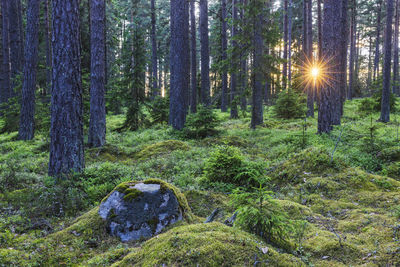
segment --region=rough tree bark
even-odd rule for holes
[[[91,33],[91,72],[90,79],[91,77],[90,88],[90,118],[88,140],[89,145],[93,147],[102,147],[106,141],[106,121],[105,98],[104,99],[105,91],[105,45],[105,24],[104,17],[106,3],[105,0],[90,0],[91,11],[90,15]]]
[[[227,103],[228,81],[228,76],[226,68],[227,52],[227,19],[226,0],[222,0],[221,7],[222,33],[221,31],[222,52],[222,58],[221,58],[224,63],[222,75],[222,85],[221,104],[221,111],[223,112],[227,112]]]
[[[394,0],[387,0],[386,20],[386,24],[385,45],[384,56],[383,79],[383,88],[382,93],[381,112],[380,121],[385,122],[390,122],[390,89],[391,67],[392,45],[392,32],[393,12],[393,8]]]
[[[247,54],[245,50],[243,45],[241,45],[240,54],[240,75],[239,79],[240,95],[240,106],[242,111],[247,111],[247,97],[246,93],[247,85],[247,78],[248,80],[247,74],[248,70],[247,61]],[[245,26],[247,21],[245,17],[245,9],[247,4],[247,0],[241,0],[240,17],[241,23]],[[243,34],[243,30],[241,29],[239,34]]]
[[[208,0],[200,0],[200,32],[201,54],[201,100],[202,104],[206,105],[210,105],[210,87],[209,66],[210,61],[209,54],[209,41],[208,18]]]
[[[158,79],[158,70],[157,61],[158,63],[157,56],[157,48],[156,27],[156,17],[155,0],[151,0],[151,32],[152,52],[152,75],[151,79],[152,85],[152,90],[153,96],[161,95],[160,94],[157,81]]]
[[[323,37],[322,38],[322,54],[324,58],[330,58],[331,62],[327,66],[327,73],[337,73],[341,65],[340,49],[337,48],[341,46],[340,41],[342,18],[337,15],[337,0],[325,0],[324,5]],[[319,106],[318,121],[318,133],[328,133],[332,130],[333,118],[335,110],[333,106],[337,104],[336,98],[333,94],[339,94],[338,86],[340,85],[340,77],[338,80],[335,76],[330,78],[329,83],[324,84],[318,91]]]
[[[377,10],[377,16],[376,33],[375,50],[374,69],[373,76],[373,80],[375,81],[379,75],[379,71],[380,53],[380,40],[381,34],[380,36],[381,30],[381,22],[382,8],[382,4],[383,0],[379,0]]]
[[[20,51],[19,54],[21,57],[20,59],[21,69],[21,71],[24,65],[24,36],[23,25],[23,21],[22,16],[23,18],[22,11],[22,5],[21,0],[16,0],[17,6],[18,19],[19,33],[19,47]]]
[[[304,0],[303,12],[304,14],[304,26],[303,24],[304,30],[304,37],[303,44],[304,54],[307,58],[306,63],[308,59],[308,61],[313,62],[313,51],[312,28],[312,1],[310,0]],[[310,87],[306,88],[307,92],[307,117],[314,117],[314,90],[313,86],[308,86]]]
[[[350,100],[352,99],[353,95],[354,78],[355,64],[356,42],[356,0],[352,0],[351,13],[350,34],[350,49],[349,70],[349,82],[347,98]]]
[[[25,57],[24,76],[22,90],[22,95],[19,130],[19,140],[31,140],[34,136],[34,124],[35,102],[35,97],[37,66],[38,56],[39,34],[39,0],[29,0],[28,2],[26,34]]]
[[[191,42],[191,77],[191,101],[190,105],[191,111],[192,113],[196,113],[197,109],[197,93],[198,95],[197,86],[197,54],[196,25],[195,4],[195,0],[191,0],[190,3],[190,10]]]
[[[253,67],[253,83],[252,106],[252,111],[251,128],[255,129],[259,125],[263,124],[263,58],[263,39],[262,35],[263,19],[262,13],[261,12],[254,17],[253,42],[253,62],[254,66]]]
[[[283,26],[284,36],[283,41],[284,48],[283,53],[283,57],[284,63],[283,61],[282,76],[282,87],[284,91],[287,87],[287,72],[288,74],[287,68],[288,62],[287,64],[288,56],[288,0],[283,0],[284,2],[284,9]]]
[[[183,129],[186,117],[186,97],[189,86],[189,71],[190,67],[189,50],[189,2],[186,0],[171,0],[171,40],[170,63],[170,111],[170,116],[169,121],[173,128],[179,130]]]
[[[371,91],[372,75],[372,58],[373,46],[372,37],[370,34],[369,39],[369,45],[368,62],[368,72],[367,83],[368,93],[369,97],[371,95]]]
[[[288,19],[288,23],[287,28],[288,26],[287,32],[288,30],[288,34],[287,55],[288,66],[287,73],[287,82],[290,89],[291,89],[292,71],[292,58],[291,60],[292,52],[292,0],[288,0],[288,6],[287,10],[288,16],[287,14]]]
[[[337,9],[339,6],[340,16],[339,14],[340,23],[337,29],[337,48],[338,52],[337,56],[338,60],[337,64],[338,67],[332,76],[333,76],[335,80],[340,81],[337,85],[333,87],[335,91],[331,96],[334,102],[332,106],[333,112],[332,117],[332,121],[333,125],[341,125],[341,118],[343,114],[343,109],[344,103],[346,99],[347,77],[347,68],[348,34],[348,25],[347,20],[348,14],[348,0],[341,0],[337,5]]]
[[[9,30],[9,7],[8,9],[9,1],[7,0],[1,0],[2,24],[2,53],[3,59],[2,64],[2,68],[4,72],[2,88],[1,89],[1,103],[6,103],[11,96],[11,78],[10,57],[10,53]]]
[[[20,16],[22,16],[20,6],[20,0],[12,0],[14,1],[9,1],[8,5],[9,11],[8,9],[9,29],[10,52],[11,74],[11,84],[12,90],[11,95],[14,96],[16,95],[15,88],[17,84],[16,80],[17,76],[21,73],[23,66],[23,54],[22,42],[21,44],[22,39],[20,27]]]
[[[45,19],[45,34],[46,54],[46,90],[44,91],[44,95],[46,95],[47,91],[50,91],[51,85],[51,67],[52,69],[51,62],[51,44],[50,46],[51,35],[49,21],[49,0],[45,0],[44,3],[44,9],[45,15],[44,13]]]
[[[322,0],[318,0],[317,5],[317,14],[318,32],[318,59],[321,60],[322,58],[322,19]]]
[[[49,175],[59,177],[72,172],[81,172],[84,167],[83,117],[82,104],[81,65],[81,60],[79,38],[79,0],[52,0],[52,26],[53,31],[52,44],[52,59],[53,63],[52,84],[51,114],[50,149]]]
[[[398,95],[400,94],[399,77],[399,31],[400,13],[400,9],[399,11],[400,5],[400,0],[396,0],[396,7],[395,28],[394,39],[393,46],[394,44],[393,53],[393,85],[392,89],[393,93]]]
[[[235,24],[238,20],[237,0],[233,0],[232,3],[232,22],[233,20],[232,29],[232,54],[231,65],[232,63],[231,70],[232,68],[231,77],[231,112],[230,117],[233,118],[238,118],[237,102],[236,98],[237,90],[237,75],[235,70],[236,70],[238,44],[234,37],[236,37],[238,32],[237,27]]]

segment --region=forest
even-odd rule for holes
[[[19,0],[0,0],[0,266],[363,266],[400,266],[400,113],[399,40],[400,0]]]

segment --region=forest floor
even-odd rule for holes
[[[358,100],[346,103],[342,124],[329,135],[316,135],[317,119],[284,120],[275,118],[271,108],[266,110],[264,126],[254,130],[249,129],[250,116],[231,121],[228,114],[217,113],[220,120],[219,135],[199,140],[181,138],[164,124],[133,132],[117,132],[124,119],[123,115],[107,116],[107,144],[103,149],[86,149],[86,171],[80,175],[71,175],[70,179],[55,184],[52,178],[47,177],[49,137],[39,133],[34,140],[27,142],[17,141],[17,133],[0,135],[0,266],[122,266],[126,265],[151,266],[261,266],[398,266],[400,262],[400,147],[398,138],[399,118],[392,116],[392,122],[387,124],[376,122],[380,115],[365,116],[357,112]],[[254,235],[234,227],[228,227],[221,223],[234,212],[228,187],[223,186],[212,188],[203,185],[204,165],[211,152],[219,146],[237,147],[247,161],[261,164],[270,180],[268,186],[273,193],[277,206],[288,214],[292,222],[300,222],[303,226],[298,234],[289,241],[295,245],[292,250],[279,248]],[[97,214],[98,204],[119,183],[131,180],[144,180],[150,178],[160,178],[178,187],[186,197],[194,215],[191,222],[180,222],[158,236],[147,241],[122,243],[107,234],[103,223]],[[216,222],[209,224],[201,223],[218,206],[222,211]]]

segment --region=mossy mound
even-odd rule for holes
[[[217,266],[256,266],[257,262],[263,266],[305,266],[300,260],[292,255],[277,252],[274,248],[268,246],[252,235],[244,232],[237,229],[231,228],[219,223],[211,223],[209,224],[196,224],[185,226],[175,228],[144,243],[140,250],[129,254],[121,261],[114,264],[113,266]],[[264,247],[265,255],[260,249]]]
[[[141,151],[137,152],[134,156],[137,160],[144,160],[149,159],[153,157],[162,155],[170,153],[173,151],[178,150],[182,150],[186,151],[190,149],[190,146],[184,142],[176,140],[169,140],[160,142],[144,147]]]
[[[323,149],[316,148],[312,147],[304,150],[299,153],[293,155],[286,161],[280,164],[274,168],[270,175],[274,182],[278,184],[288,184],[286,183],[297,184],[303,182],[305,177],[306,178],[312,175],[317,175],[324,174],[324,175],[336,173],[341,169],[345,168],[347,166],[337,159],[331,160],[331,156],[329,152]]]
[[[14,249],[15,248],[1,249],[0,247],[0,266],[30,266],[30,255],[18,250]]]
[[[229,196],[225,194],[221,193],[217,193],[208,191],[204,191],[191,190],[189,191],[183,192],[187,199],[189,205],[194,215],[204,218],[208,217],[217,207],[223,212],[219,212],[221,217],[216,218],[221,220],[225,217],[232,214],[234,212],[233,208],[229,203]]]
[[[379,153],[378,154],[378,158],[384,161],[391,162],[396,161],[400,161],[400,146],[394,146],[396,147],[391,147],[384,149]]]
[[[120,242],[115,238],[107,234],[106,225],[98,214],[98,208],[94,208],[76,219],[69,227],[50,235],[45,238],[41,239],[35,241],[36,250],[41,252],[36,257],[36,261],[46,266],[58,266],[73,265],[88,260],[98,254],[106,251],[111,247],[115,246]]]
[[[104,253],[95,256],[82,265],[87,266],[91,266],[95,267],[100,266],[109,266],[116,262],[122,260],[128,253],[132,253],[140,248],[111,248],[110,250]]]
[[[85,150],[86,160],[88,162],[105,161],[114,162],[123,161],[127,160],[130,156],[127,152],[116,146],[108,144],[107,144],[102,147],[98,148],[92,148]]]
[[[220,145],[226,145],[238,147],[242,147],[244,148],[249,146],[248,141],[243,138],[242,137],[233,135],[234,136],[226,136],[214,137],[210,137],[206,138],[201,141],[202,144],[207,146]]]
[[[380,266],[394,266],[400,262],[400,253],[398,253],[398,240],[400,240],[400,227],[393,210],[400,204],[400,184],[397,180],[384,176],[370,174],[358,168],[345,167],[342,163],[333,161],[331,165],[326,154],[324,160],[320,161],[320,166],[314,165],[311,160],[307,155],[303,152],[290,158],[274,170],[274,180],[281,188],[279,198],[284,199],[277,202],[293,219],[304,219],[308,222],[300,243],[302,248],[309,256],[309,260],[316,266],[347,266],[351,265]],[[324,159],[323,155],[319,158]]]

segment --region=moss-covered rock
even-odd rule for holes
[[[99,212],[100,216],[107,222],[107,229],[110,234],[118,237],[124,242],[149,238],[160,233],[164,228],[182,220],[185,213],[190,211],[185,198],[178,189],[158,179],[150,179],[143,182],[134,181],[123,183],[117,186],[109,196],[104,199],[100,205]],[[190,218],[192,214],[187,214],[185,218]]]
[[[137,160],[145,160],[154,157],[170,153],[173,151],[178,150],[182,150],[186,151],[190,149],[190,146],[184,142],[176,140],[169,140],[160,142],[144,147],[141,151],[137,152],[134,156]]]
[[[231,228],[219,223],[212,223],[208,224],[196,224],[185,226],[175,228],[146,242],[138,251],[129,254],[121,261],[114,264],[113,266],[218,266],[250,266],[257,265],[257,262],[263,266],[306,266],[301,260],[291,255],[277,252],[274,248],[268,246],[253,235],[241,231],[237,229]],[[264,254],[261,249],[264,249]]]

